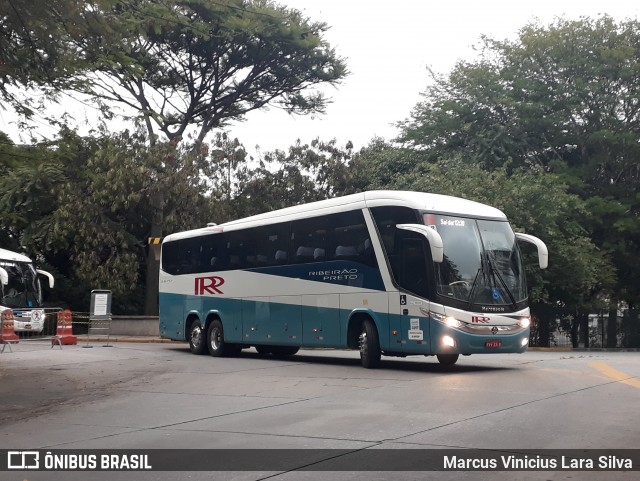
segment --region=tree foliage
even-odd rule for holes
[[[216,148],[212,153],[216,169],[211,178],[214,195],[223,201],[218,206],[216,221],[220,222],[299,204],[333,197],[351,192],[349,162],[352,155],[352,146],[350,142],[344,147],[337,146],[335,140],[325,141],[315,139],[306,145],[299,140],[286,151],[282,150],[267,152],[258,159],[246,159],[246,152],[237,139],[230,139],[225,136],[217,136]]]
[[[640,88],[640,23],[633,21],[616,22],[608,16],[595,19],[559,20],[548,26],[532,23],[521,29],[516,39],[503,41],[485,38],[481,57],[476,61],[459,63],[447,77],[436,77],[433,84],[425,93],[425,100],[414,109],[412,119],[402,125],[402,140],[406,145],[424,152],[426,161],[431,163],[457,154],[466,163],[480,166],[489,171],[542,168],[545,172],[557,174],[569,191],[584,200],[585,209],[574,214],[593,242],[612,263],[600,276],[614,279],[603,284],[609,286],[605,296],[635,304],[640,298],[639,286],[635,279],[633,262],[640,254],[640,198],[637,194],[640,186],[640,104],[637,99]]]
[[[30,118],[38,111],[44,111],[44,99],[57,100],[62,92],[73,87],[82,75],[92,70],[94,66],[78,47],[79,43],[87,37],[103,38],[112,31],[112,25],[105,21],[97,14],[104,8],[109,8],[119,0],[0,0],[0,93],[5,105],[11,107],[26,118]]]
[[[148,200],[149,193],[161,189],[165,195],[165,221],[168,229],[175,231],[201,226],[211,217],[213,206],[207,196],[207,149],[178,148],[163,143],[150,148],[143,134],[124,133],[96,138],[82,138],[69,131],[63,131],[61,137],[55,142],[26,147],[13,148],[22,161],[0,179],[0,233],[4,246],[18,250],[24,247],[30,255],[51,266],[66,293],[58,298],[80,310],[87,310],[82,297],[76,300],[76,289],[69,286],[74,283],[86,294],[93,288],[111,289],[117,302],[115,309],[127,308],[127,312],[140,312],[144,288],[143,276],[152,206]]]
[[[309,20],[299,12],[264,0],[199,0],[179,1],[123,0],[99,11],[103,23],[119,26],[112,32],[77,40],[78,47],[95,67],[93,74],[82,74],[91,81],[77,83],[78,89],[100,102],[105,112],[115,103],[129,109],[143,121],[149,135],[161,133],[168,139],[182,139],[190,126],[198,126],[196,140],[202,142],[207,134],[231,121],[241,120],[247,112],[272,105],[281,107],[292,113],[324,112],[326,97],[314,87],[339,82],[347,73],[345,64],[322,37],[327,28],[326,24]]]

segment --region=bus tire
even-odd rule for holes
[[[214,357],[222,357],[227,355],[227,347],[224,338],[224,332],[222,322],[218,319],[213,320],[209,326],[207,336],[207,345],[210,355]]]
[[[457,361],[459,357],[459,354],[437,354],[436,356],[440,364],[447,366],[454,365]]]
[[[278,358],[282,358],[292,356],[296,354],[299,350],[299,346],[275,346],[271,348],[271,353],[274,357]]]
[[[204,332],[199,322],[195,320],[191,325],[189,337],[189,345],[191,353],[198,355],[204,354],[206,350],[206,341]]]
[[[362,323],[359,338],[359,347],[362,366],[369,369],[377,367],[380,363],[381,355],[378,332],[374,323],[371,319],[365,319]]]

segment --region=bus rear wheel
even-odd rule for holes
[[[456,363],[459,357],[459,354],[437,354],[436,356],[440,364],[447,366],[452,365]]]
[[[361,325],[361,330],[359,338],[359,346],[361,362],[364,367],[369,369],[377,367],[379,365],[381,357],[381,350],[379,344],[379,339],[377,330],[374,323],[369,319],[365,319]]]
[[[200,355],[204,353],[206,349],[206,342],[203,330],[199,322],[196,321],[192,323],[189,336],[189,344],[190,350],[193,354]]]
[[[207,345],[210,355],[214,357],[221,357],[227,355],[227,346],[224,340],[224,332],[222,322],[218,319],[216,319],[209,325],[207,339],[208,340]]]

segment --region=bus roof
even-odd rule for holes
[[[498,209],[478,202],[451,196],[421,192],[380,190],[366,192],[289,207],[244,218],[217,225],[213,225],[202,228],[169,235],[164,240],[173,240],[202,234],[236,230],[279,222],[283,222],[305,217],[311,217],[354,209],[390,205],[401,206],[438,213],[507,221],[504,213]]]
[[[6,260],[18,262],[32,262],[30,258],[24,255],[15,252],[0,248],[0,260]]]

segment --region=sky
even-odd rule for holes
[[[325,35],[326,39],[346,61],[351,74],[339,87],[324,90],[333,99],[325,115],[310,117],[291,116],[277,109],[249,114],[246,121],[228,129],[249,149],[259,144],[262,151],[285,149],[299,138],[304,144],[319,136],[321,140],[335,139],[340,146],[351,140],[357,150],[365,146],[376,136],[390,140],[399,133],[394,124],[409,117],[412,109],[419,101],[429,82],[428,67],[440,74],[447,74],[459,60],[472,60],[476,54],[473,47],[479,45],[481,36],[486,35],[498,39],[515,38],[519,29],[537,18],[545,26],[561,16],[572,19],[582,16],[596,17],[605,13],[619,20],[639,17],[640,5],[632,0],[541,0],[526,2],[515,0],[392,0],[280,0],[283,4],[301,11],[313,20],[326,22],[331,28]]]
[[[339,86],[325,88],[324,93],[331,98],[325,115],[292,116],[277,108],[249,113],[244,122],[232,124],[225,130],[241,141],[250,152],[254,152],[257,144],[262,152],[278,149],[285,150],[299,139],[305,144],[317,137],[326,141],[334,139],[343,147],[350,140],[357,150],[365,146],[376,136],[391,140],[398,134],[396,123],[409,117],[412,109],[420,100],[420,93],[425,91],[429,81],[427,67],[440,74],[447,74],[459,60],[471,60],[475,57],[474,46],[478,46],[482,34],[498,39],[515,38],[519,29],[536,19],[544,25],[551,23],[558,17],[576,19],[582,16],[596,17],[605,13],[618,20],[639,18],[640,7],[632,0],[538,0],[534,2],[511,0],[488,0],[480,1],[458,0],[276,0],[281,4],[301,11],[312,20],[326,22],[330,27],[324,37],[341,57],[345,57],[350,74]],[[80,130],[96,113],[77,103],[72,112]],[[0,131],[15,132],[12,115],[0,110]]]

